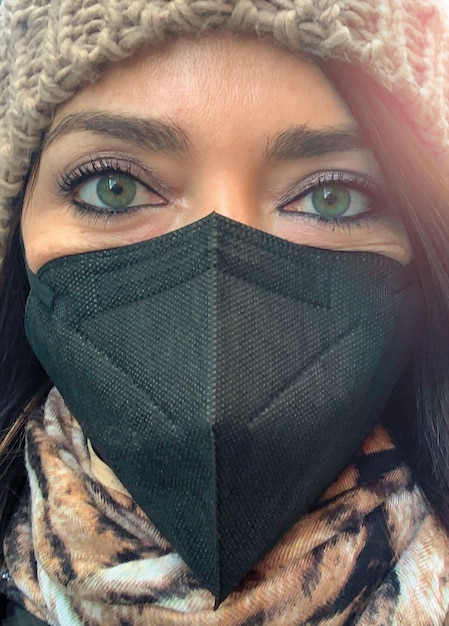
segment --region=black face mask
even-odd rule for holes
[[[299,246],[213,214],[196,223],[156,239],[121,248],[69,256],[49,262],[35,275],[30,275],[31,290],[26,313],[26,333],[35,352],[95,448],[160,531],[178,551],[202,584],[221,600],[315,500],[343,468],[380,416],[394,386],[410,359],[412,347],[421,329],[423,304],[412,266],[402,267],[398,262],[372,253],[339,252]]]

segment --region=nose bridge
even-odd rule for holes
[[[254,207],[254,200],[247,189],[236,183],[223,181],[216,189],[213,193],[213,197],[209,198],[208,203],[210,210],[225,217],[242,223],[248,225],[257,225],[254,223],[258,218],[257,212]]]
[[[236,161],[232,165],[228,166],[216,162],[202,180],[198,193],[198,199],[200,211],[202,217],[214,212],[235,221],[257,228],[262,228],[263,216],[257,193],[257,184],[253,174],[248,166],[244,166]]]

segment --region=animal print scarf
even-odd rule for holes
[[[24,500],[16,514],[5,542],[5,556],[11,579],[7,594],[36,616],[53,626],[115,626],[230,626],[371,625],[442,626],[449,608],[449,539],[427,507],[404,462],[382,428],[375,428],[351,463],[325,493],[313,511],[302,517],[215,611],[213,596],[195,582],[190,571],[129,496],[118,490],[105,488],[93,475],[88,445],[80,427],[67,410],[57,391],[52,390],[44,410],[36,413],[28,424],[26,457],[31,495]]]

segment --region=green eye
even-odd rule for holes
[[[136,196],[137,190],[136,182],[131,178],[127,176],[114,174],[110,174],[99,177],[96,187],[96,192],[99,199],[105,206],[115,210],[123,209],[130,205]]]
[[[351,196],[350,192],[347,188],[340,186],[325,186],[314,191],[311,198],[313,206],[317,213],[324,218],[333,218],[342,216],[347,212],[351,204]]]
[[[95,214],[110,217],[128,214],[142,210],[162,207],[167,205],[168,200],[155,189],[162,184],[154,177],[154,189],[151,183],[152,176],[150,172],[136,165],[135,172],[130,169],[135,166],[129,163],[125,164],[104,158],[98,161],[93,160],[88,163],[79,166],[73,171],[63,175],[59,186],[62,193],[66,194],[76,211],[85,214]]]
[[[341,223],[345,221],[349,222],[366,218],[369,214],[373,214],[379,211],[378,204],[386,200],[378,184],[372,182],[365,176],[343,172],[326,171],[314,174],[302,181],[301,188],[297,196],[281,206],[280,212],[314,217],[315,221]]]

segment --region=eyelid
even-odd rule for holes
[[[285,193],[278,201],[278,208],[281,208],[296,200],[299,200],[320,187],[331,184],[349,187],[361,192],[369,195],[375,200],[385,200],[385,197],[380,187],[379,181],[364,173],[347,170],[321,170],[310,175],[302,179]]]
[[[140,162],[124,157],[105,155],[90,158],[72,166],[68,171],[60,171],[57,177],[57,188],[64,196],[68,193],[72,192],[85,182],[108,173],[118,173],[128,176],[154,193],[162,195],[166,197],[169,193],[167,185],[146,165]]]

